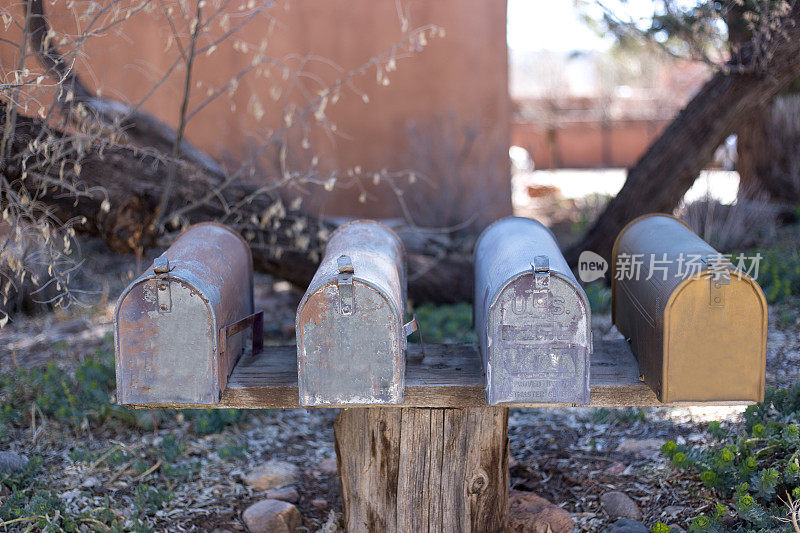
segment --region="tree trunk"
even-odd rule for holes
[[[765,197],[771,201],[793,207],[800,203],[800,191],[786,159],[796,158],[797,144],[784,135],[788,132],[775,131],[775,107],[787,93],[783,93],[768,105],[758,106],[749,116],[737,133],[737,169],[740,176],[740,194],[746,197],[757,199]]]
[[[719,71],[707,82],[628,173],[625,184],[581,241],[569,249],[566,255],[569,262],[574,265],[581,251],[590,249],[609,259],[615,238],[624,225],[637,216],[651,212],[671,212],[691,186],[701,170],[711,159],[716,149],[754,109],[770,101],[800,75],[800,2],[794,5],[790,14],[769,45],[769,57],[753,72],[740,72],[738,66],[754,63],[763,50],[756,52],[751,44],[746,45],[730,62],[731,72]]]
[[[740,176],[740,184],[743,189],[754,192],[763,185],[765,180],[769,173],[769,167],[772,156],[771,144],[768,139],[767,126],[770,114],[769,104],[757,106],[750,112],[737,131],[737,161],[736,168]]]
[[[2,174],[13,186],[25,188],[30,196],[52,209],[56,219],[63,221],[85,216],[87,223],[76,226],[76,230],[102,237],[114,251],[139,252],[154,245],[161,236],[154,220],[165,184],[169,164],[166,156],[151,149],[145,150],[116,146],[105,146],[101,138],[88,145],[85,138],[73,137],[51,129],[36,118],[19,117],[16,124],[12,153],[16,154]],[[286,206],[276,194],[261,191],[254,185],[238,181],[226,183],[199,163],[180,161],[171,190],[171,205],[179,206],[181,223],[188,224],[215,219],[238,230],[251,245],[255,268],[303,287],[309,283],[315,272],[328,235],[336,226],[332,223]],[[471,242],[436,233],[429,234],[407,227],[398,229],[406,245],[408,256],[409,297],[416,302],[452,303],[472,300]],[[0,101],[0,115],[4,116],[4,104]],[[54,154],[55,146],[66,155]],[[4,206],[5,198],[0,198],[0,211]]]
[[[335,442],[342,494],[346,531],[353,533],[435,532],[466,531],[486,533],[506,531],[508,516],[508,407],[481,407],[462,409],[444,409],[381,407],[341,409],[335,423]]]

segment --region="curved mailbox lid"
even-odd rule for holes
[[[329,239],[323,259],[298,308],[296,320],[298,359],[299,400],[301,405],[350,405],[403,403],[406,340],[403,331],[406,297],[405,251],[401,240],[391,229],[375,221],[357,220],[346,223],[335,230]]]
[[[118,300],[115,312],[115,339],[118,395],[121,404],[156,403],[217,403],[231,370],[241,352],[243,333],[230,338],[224,354],[220,348],[219,328],[253,313],[252,260],[250,250],[244,240],[233,230],[217,223],[203,223],[187,228],[147,271],[129,285]]]
[[[591,313],[587,298],[562,255],[552,232],[538,221],[520,217],[507,217],[492,224],[481,234],[475,248],[475,324],[486,374],[487,403],[589,403],[589,358],[591,351]]]
[[[767,306],[763,292],[754,280],[737,269],[679,219],[666,214],[652,214],[637,218],[626,226],[617,238],[612,253],[612,318],[618,329],[630,342],[646,380],[662,402],[721,401],[759,401],[763,399],[766,352]],[[638,275],[630,265],[636,254],[641,257]]]

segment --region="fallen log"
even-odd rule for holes
[[[109,145],[106,140],[67,133],[53,128],[38,119],[20,116],[16,122],[10,159],[2,172],[10,187],[20,189],[62,221],[83,217],[84,222],[75,226],[76,231],[102,237],[115,252],[138,253],[157,244],[165,231],[155,220],[171,163],[178,166],[171,189],[172,213],[166,217],[168,230],[176,231],[182,226],[206,220],[217,220],[239,230],[252,247],[255,268],[303,287],[307,285],[316,270],[326,239],[337,223],[310,215],[277,194],[241,180],[224,180],[192,161],[171,161],[168,156],[154,149]],[[451,303],[472,300],[471,237],[456,238],[446,233],[428,233],[409,227],[398,228],[407,246],[409,274],[409,298],[415,302]],[[8,196],[0,197],[0,211],[7,206]]]

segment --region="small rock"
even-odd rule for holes
[[[252,533],[294,533],[296,529],[302,525],[302,518],[298,509],[290,503],[279,500],[267,499],[258,502],[252,505],[245,510],[242,516],[244,522],[248,529]]]
[[[294,486],[287,486],[268,490],[265,494],[265,498],[280,500],[297,504],[299,501],[299,494]]]
[[[10,451],[0,452],[0,474],[10,474],[23,469],[28,463],[27,457]]]
[[[315,508],[318,509],[323,509],[327,508],[328,504],[328,502],[324,499],[318,498],[311,501],[311,505]]]
[[[559,507],[531,492],[511,490],[509,494],[509,532],[514,533],[573,533],[574,523],[568,511]]]
[[[608,515],[613,518],[627,518],[635,520],[639,520],[643,517],[637,505],[628,495],[623,492],[617,491],[611,491],[603,494],[600,498],[601,506]]]
[[[336,458],[328,458],[319,463],[318,467],[321,472],[328,475],[336,475],[338,472],[337,462]]]
[[[665,507],[663,511],[667,517],[673,517],[678,515],[682,512],[683,512],[685,508],[681,506],[672,505]]]
[[[615,476],[620,475],[626,470],[627,467],[628,466],[620,462],[614,462],[603,471],[607,475],[611,475]]]
[[[685,533],[685,530],[681,527],[677,525],[673,524],[668,526],[670,530],[671,533]]]
[[[616,450],[618,452],[632,453],[637,455],[646,456],[651,456],[660,452],[662,446],[665,441],[658,439],[644,439],[640,440],[636,439],[626,439],[621,441]]]
[[[603,533],[649,533],[649,529],[645,525],[638,521],[626,518],[620,518],[605,529]]]
[[[283,461],[272,460],[252,470],[245,478],[245,483],[257,490],[267,490],[292,484],[296,482],[298,474],[298,469],[294,464]]]
[[[91,476],[87,478],[81,483],[81,487],[86,488],[90,488],[95,487],[100,485],[100,481],[95,477]]]

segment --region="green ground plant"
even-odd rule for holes
[[[758,282],[762,288],[769,303],[773,304],[783,302],[790,299],[794,296],[800,295],[800,249],[795,245],[787,245],[755,250],[750,255],[760,253],[762,258],[759,265]]]
[[[67,453],[74,464],[92,468],[105,465],[114,470],[130,468],[139,476],[148,476],[135,484],[129,497],[130,509],[124,516],[119,513],[119,501],[108,501],[99,507],[77,514],[68,512],[58,493],[52,492],[48,468],[41,457],[32,457],[23,470],[10,474],[0,475],[0,531],[34,530],[47,531],[128,531],[148,533],[153,531],[154,516],[172,497],[171,487],[180,480],[198,475],[201,462],[187,458],[185,444],[170,433],[146,448],[135,450],[116,444],[105,450],[84,449],[77,445]],[[244,420],[246,412],[237,410],[134,411],[114,403],[115,373],[111,340],[109,337],[101,348],[69,370],[52,362],[42,367],[0,372],[0,447],[31,427],[31,416],[45,417],[48,422],[62,427],[77,435],[88,431],[97,434],[105,430],[130,429],[152,432],[155,419],[161,429],[183,427],[196,434],[206,435],[219,432]],[[218,450],[222,459],[231,460],[243,457],[247,446],[230,442]]]
[[[134,411],[114,403],[115,385],[115,369],[110,337],[105,348],[95,350],[93,355],[82,360],[72,373],[51,362],[42,368],[20,369],[9,372],[0,372],[0,443],[9,438],[12,429],[29,426],[31,410],[39,411],[48,418],[75,428],[99,429],[104,426],[117,423],[152,431],[154,419],[169,426],[176,424],[179,416],[191,423],[191,429],[198,434],[209,434],[218,433],[228,426],[239,423],[245,415],[244,411],[232,409],[222,410]]]
[[[736,431],[714,421],[707,427],[708,441],[699,447],[686,447],[669,440],[662,447],[663,454],[670,459],[675,468],[694,473],[705,486],[712,490],[718,499],[712,513],[699,515],[692,522],[691,531],[700,532],[785,531],[790,517],[790,502],[800,500],[800,430],[797,425],[800,418],[800,383],[788,389],[767,391],[764,402],[748,407],[744,414],[744,425]]]
[[[473,327],[472,306],[466,302],[460,304],[435,306],[430,304],[425,304],[414,308],[425,343],[443,343],[478,342]],[[416,332],[410,339],[413,342],[419,342],[419,336]]]

